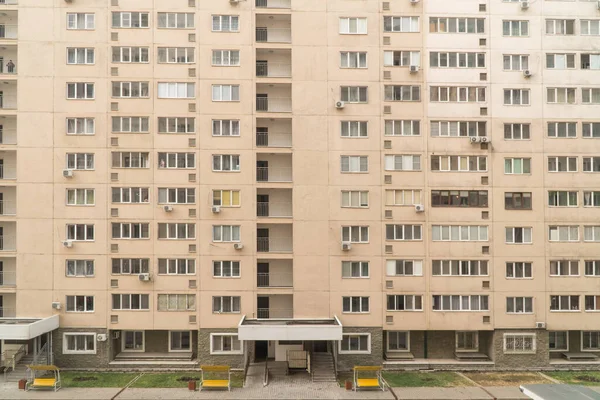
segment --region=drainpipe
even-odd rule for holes
[[[424,358],[427,359],[428,357],[428,346],[427,335],[427,331],[423,331],[424,350]]]

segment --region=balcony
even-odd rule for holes
[[[291,43],[291,15],[256,15],[256,43]]]
[[[16,179],[16,151],[0,151],[0,180],[12,180]]]
[[[17,74],[17,46],[15,45],[0,46],[0,75],[8,75],[8,76]]]
[[[291,67],[291,50],[286,50],[258,49],[256,53],[256,76],[259,78],[290,78],[292,70]]]
[[[293,174],[292,169],[292,161],[291,154],[269,154],[259,153],[257,156],[257,165],[256,178],[257,182],[287,183],[292,182],[292,178]]]
[[[279,119],[257,118],[256,139],[256,147],[279,148],[288,148],[292,147],[292,120],[289,118]]]
[[[293,287],[293,260],[257,260],[257,288],[289,288]]]
[[[291,253],[293,249],[293,232],[291,224],[257,224],[257,252],[264,253]]]
[[[2,80],[0,83],[0,110],[17,110],[17,86],[15,81]]]
[[[12,294],[4,294],[0,295],[1,304],[0,309],[0,318],[8,317],[12,318],[16,317],[16,296],[13,292]]]
[[[255,0],[255,4],[256,8],[279,9],[291,9],[291,0]]]
[[[0,222],[0,252],[11,252],[16,251],[16,222]]]
[[[291,218],[293,209],[292,204],[292,189],[257,189],[257,217],[262,218]]]
[[[257,295],[257,319],[270,319],[289,318],[293,318],[293,295]]]
[[[16,40],[17,38],[18,25],[17,18],[17,11],[9,11],[7,12],[0,13],[0,40]],[[0,5],[5,4],[10,5],[9,0],[4,0],[4,3],[0,0]]]
[[[257,84],[256,91],[256,109],[257,113],[288,113],[292,112],[292,90],[290,84]]]

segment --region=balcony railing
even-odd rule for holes
[[[8,287],[15,286],[16,284],[16,272],[12,271],[4,271],[0,272],[0,287]]]
[[[291,0],[256,0],[255,4],[257,9],[258,8],[271,8],[290,9],[291,7]]]
[[[257,97],[256,110],[258,112],[282,112],[287,113],[292,111],[292,105],[291,98],[283,98],[261,97]]]
[[[0,39],[17,39],[17,26],[16,24],[12,25],[0,24]]]
[[[0,132],[0,144],[5,145],[14,145],[17,143],[16,136],[16,129],[1,129]]]
[[[14,66],[14,62],[12,65],[8,65],[8,61],[7,63],[1,64],[0,65],[0,74],[12,75],[16,75],[17,73],[17,69],[15,64]]]
[[[16,95],[11,96],[9,95],[2,95],[4,96],[0,96],[0,109],[12,110],[16,110],[17,106],[17,99]]]
[[[0,0],[0,5],[16,5],[18,4],[18,0]]]
[[[273,217],[278,218],[292,217],[292,202],[257,202],[257,217]]]
[[[260,252],[284,253],[288,253],[292,252],[292,237],[284,237],[270,238],[258,237],[257,240],[257,251]]]
[[[291,77],[291,64],[277,64],[265,62],[256,62],[256,77],[262,77],[287,78]]]
[[[285,168],[263,167],[257,167],[257,182],[292,182],[292,168]]]
[[[0,200],[0,215],[7,216],[11,216],[16,215],[16,202],[15,202],[11,200]]]
[[[1,236],[0,237],[0,251],[15,251],[16,249],[16,237],[12,235],[3,235]]]
[[[268,319],[289,318],[293,318],[293,309],[289,308],[257,308],[257,319]]]
[[[256,27],[256,42],[271,43],[291,43],[291,28],[276,28]]]
[[[0,307],[0,317],[16,317],[16,315],[15,308],[11,307]]]
[[[293,287],[293,273],[277,272],[270,272],[268,273],[257,273],[257,287]]]
[[[3,164],[5,165],[0,164],[0,180],[12,180],[16,179],[16,167],[12,165]]]
[[[256,141],[256,145],[259,147],[283,147],[288,148],[292,146],[292,133],[287,133],[257,132]]]

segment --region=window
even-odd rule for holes
[[[183,134],[195,133],[195,117],[158,117],[158,133],[185,133]]]
[[[577,157],[548,157],[548,172],[577,172]]]
[[[532,228],[528,227],[505,227],[505,244],[532,244]]]
[[[239,261],[213,261],[213,277],[241,277],[241,267]]]
[[[78,295],[67,295],[66,298],[66,312],[94,312],[94,296]]]
[[[467,52],[430,52],[430,68],[485,68],[485,53]]]
[[[523,279],[532,278],[532,262],[506,262],[506,278],[511,279]]]
[[[196,311],[196,294],[158,294],[158,311]]]
[[[411,32],[415,33],[420,31],[419,26],[419,17],[415,16],[414,17],[406,16],[400,17],[388,16],[384,16],[384,32]]]
[[[168,98],[173,99],[177,98],[188,99],[195,98],[195,83],[177,82],[158,82],[158,98]]]
[[[340,86],[341,94],[341,101],[352,103],[365,103],[368,101],[367,92],[368,87],[358,86]]]
[[[387,331],[387,351],[409,351],[410,345],[410,335],[408,331]]]
[[[240,171],[240,155],[213,155],[213,162],[212,171]]]
[[[582,331],[582,345],[581,347],[582,351],[596,351],[600,350],[600,331]]]
[[[439,156],[433,155],[431,158],[431,171],[450,172],[483,172],[487,171],[487,156]]]
[[[551,69],[556,69],[560,70],[569,69],[575,69],[575,54],[555,54],[547,53],[546,56],[546,68]],[[583,61],[583,54],[582,59]]]
[[[348,297],[342,297],[343,303],[343,313],[369,313],[369,297],[350,296]]]
[[[212,15],[212,31],[219,32],[239,32],[239,17],[231,15]]]
[[[368,123],[365,121],[341,121],[341,137],[348,137],[353,138],[364,137],[368,137]]]
[[[486,136],[486,121],[430,121],[430,133],[432,137],[479,137]]]
[[[533,297],[506,297],[506,313],[513,314],[522,314],[533,313]]]
[[[339,19],[339,34],[367,34],[367,18],[352,18],[344,17]]]
[[[146,12],[112,12],[112,28],[149,28],[149,14]]]
[[[340,68],[367,68],[367,52],[340,52]]]
[[[66,194],[67,205],[83,205],[90,206],[95,204],[95,189],[67,189]]]
[[[527,70],[529,67],[528,63],[529,59],[529,55],[517,54],[504,54],[503,57],[503,69],[506,71],[520,71]]]
[[[421,171],[421,155],[385,155],[384,166],[385,171]]]
[[[369,226],[342,226],[342,242],[359,243],[369,243]]]
[[[429,20],[429,31],[433,33],[485,33],[485,18],[462,18],[431,17]]]
[[[158,258],[158,274],[163,275],[196,275],[196,259],[170,259]]]
[[[548,122],[547,126],[548,130],[547,133],[548,137],[559,138],[573,138],[577,136],[577,122]]]
[[[347,191],[341,190],[341,207],[348,208],[365,208],[369,206],[369,201],[368,197],[369,193],[368,191]]]
[[[423,264],[422,260],[410,260],[397,259],[393,260],[386,260],[386,272],[387,276],[423,276]]]
[[[95,64],[95,52],[94,48],[67,48],[67,64],[79,64],[88,65]]]
[[[486,102],[486,87],[467,86],[463,87],[451,86],[430,86],[430,102]]]
[[[149,47],[126,47],[112,46],[112,63],[149,63]]]
[[[434,207],[488,207],[488,191],[470,191],[466,190],[464,191],[454,190],[431,190],[431,205]]]
[[[432,260],[432,276],[488,276],[488,260]]]
[[[240,302],[241,296],[213,296],[213,313],[240,313]]]
[[[195,188],[158,188],[158,204],[195,204]]]
[[[569,346],[568,343],[568,331],[548,331],[549,339],[549,351],[568,351]]]
[[[579,302],[579,295],[550,295],[550,311],[580,311]]]
[[[238,225],[213,225],[213,239],[212,237],[213,242],[239,242],[241,235],[241,227]]]
[[[212,132],[213,136],[240,136],[240,120],[212,120]]]
[[[504,124],[504,140],[530,140],[530,124],[514,123]]]
[[[112,203],[149,203],[149,189],[140,187],[112,187]]]
[[[339,354],[364,353],[370,353],[371,351],[370,334],[343,334],[342,339],[339,343]]]
[[[112,152],[112,168],[149,168],[149,152]]]
[[[546,19],[546,35],[573,35],[575,34],[574,30],[575,20],[559,19]]]
[[[112,258],[112,274],[117,275],[125,275],[134,274],[149,273],[149,265],[150,261],[146,258]]]
[[[354,173],[368,173],[368,156],[341,156],[341,172]]]
[[[455,335],[455,351],[479,351],[478,340],[478,331],[457,331]]]
[[[583,157],[583,171],[586,172],[600,172],[600,157]]]
[[[66,157],[67,159],[67,169],[76,170],[94,170],[94,154],[90,153],[67,153]]]
[[[505,166],[504,170],[505,170],[504,174],[530,174],[531,172],[530,166],[531,162],[531,158],[505,158],[504,161]]]
[[[461,226],[457,225],[432,225],[432,241],[488,241],[488,226],[466,225]]]
[[[342,261],[342,278],[369,278],[369,261]]]
[[[586,260],[585,263],[585,276],[589,276],[600,277],[600,260]]]
[[[149,133],[149,117],[112,117],[112,133]]]
[[[585,104],[600,104],[600,88],[582,88],[582,103]]]
[[[96,354],[96,333],[84,333],[79,332],[75,333],[63,333],[63,354]]]
[[[189,29],[195,27],[194,22],[194,13],[172,13],[158,12],[158,28],[183,29]]]
[[[589,123],[584,123],[586,122],[582,123],[582,137],[587,138],[600,138],[600,124],[599,122]]]
[[[212,50],[212,66],[240,66],[240,50]]]
[[[112,294],[112,310],[149,310],[149,294]]]
[[[423,311],[422,296],[420,295],[387,295],[387,311]]]
[[[420,136],[420,120],[385,120],[385,136]]]
[[[212,85],[212,101],[221,101],[225,102],[240,101],[240,85]]]
[[[94,93],[94,83],[87,83],[80,82],[76,83],[67,83],[67,99],[94,99],[95,94]]]
[[[94,241],[94,236],[95,230],[93,224],[66,224],[66,236],[67,240],[76,241]]]
[[[584,241],[589,242],[600,242],[600,226],[584,226]]]
[[[243,354],[243,343],[238,338],[238,334],[219,334],[211,333],[210,335],[211,339],[210,343],[210,354]]]
[[[573,226],[549,226],[549,241],[565,242],[574,241],[579,241],[579,226],[575,225]]]
[[[230,207],[240,207],[240,190],[213,190],[213,206]]]
[[[503,20],[503,36],[522,37],[529,35],[528,27],[529,29],[528,21],[510,20]]]
[[[397,241],[409,241],[422,240],[422,225],[417,225],[387,224],[386,227],[386,240]]]
[[[387,67],[402,66],[400,67],[416,66],[420,66],[420,51],[384,51],[384,58],[383,65]]]
[[[548,205],[551,207],[578,207],[578,191],[548,191]]]
[[[596,36],[600,35],[600,20],[591,20],[581,19],[580,22],[580,33],[581,35],[592,36]]]
[[[435,311],[489,311],[489,299],[487,295],[433,295],[433,305],[432,309]]]
[[[421,197],[421,190],[405,189],[397,189],[393,190],[385,190],[386,202],[386,206],[410,206],[418,204],[422,204]]]
[[[95,135],[95,118],[66,118],[66,135]]]
[[[575,88],[567,88],[561,87],[559,88],[547,88],[547,103],[554,104],[575,104]]]
[[[583,194],[584,203],[584,207],[600,207],[600,192],[598,191],[584,191]]]
[[[93,277],[95,268],[94,267],[94,260],[86,260],[78,259],[80,260],[66,259],[66,277]]]
[[[420,86],[414,85],[384,85],[384,101],[420,101]]]
[[[536,353],[536,333],[505,333],[503,337],[503,352],[507,354],[521,354]]]
[[[179,239],[184,240],[195,239],[195,231],[196,225],[193,223],[158,223],[158,239],[170,239],[175,240]]]
[[[158,152],[158,169],[195,169],[195,153],[166,153]]]
[[[112,223],[112,239],[149,239],[149,223]]]
[[[191,331],[169,331],[169,351],[191,351],[192,341],[192,335]]]
[[[158,59],[158,63],[188,64],[195,62],[195,47],[159,47],[157,50]]]
[[[67,13],[67,30],[91,30],[95,29],[95,14],[91,13]]]
[[[133,82],[112,82],[112,97],[117,98],[149,98],[149,82],[135,81]]]
[[[530,105],[530,93],[529,89],[504,89],[504,105]]]
[[[579,264],[578,260],[554,260],[550,262],[550,276],[579,276]]]

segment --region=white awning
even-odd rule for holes
[[[342,324],[336,316],[331,319],[247,319],[243,316],[238,326],[238,340],[300,340],[304,341],[319,340],[331,340],[338,341],[342,339]]]
[[[0,318],[0,340],[28,340],[59,328],[59,316],[57,315],[45,318]]]

